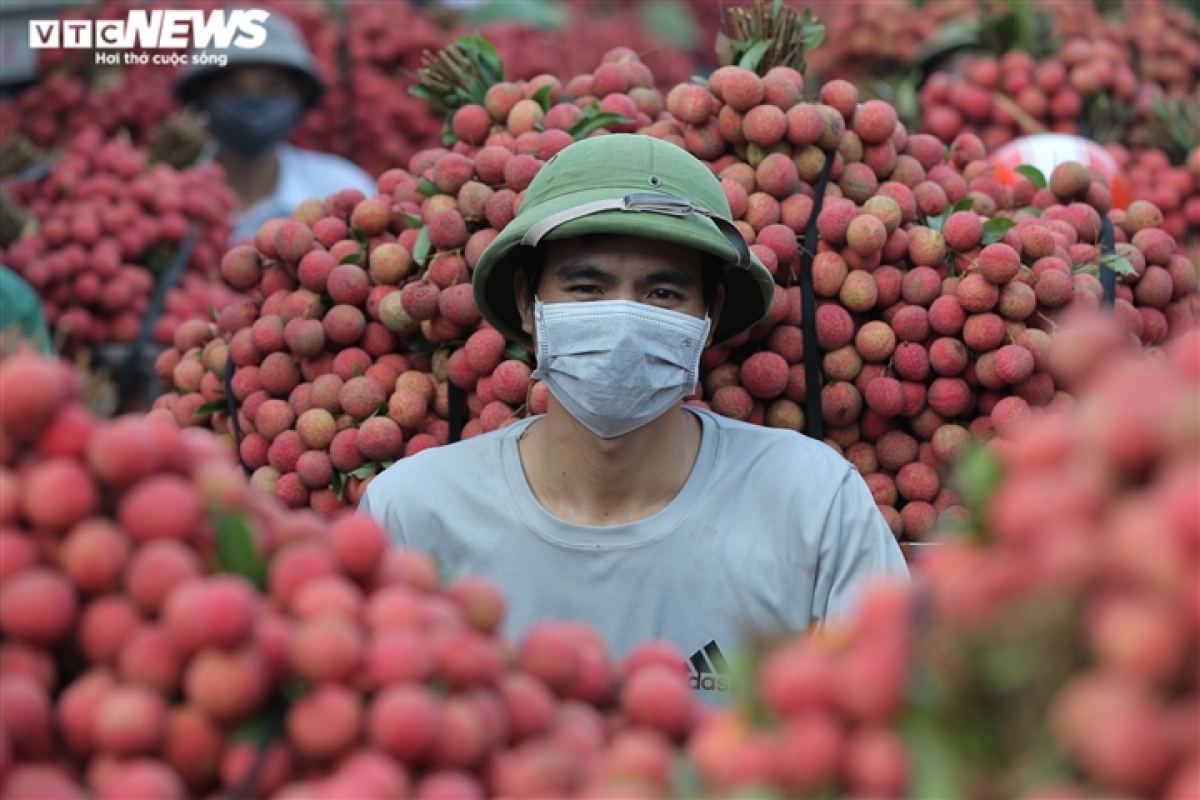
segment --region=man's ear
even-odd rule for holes
[[[522,320],[521,326],[523,331],[532,337],[534,333],[533,309],[528,299],[527,282],[526,276],[523,270],[517,270],[513,277],[513,286],[517,308]]]
[[[711,321],[710,331],[705,345],[705,349],[713,344],[714,335],[719,323],[726,294],[724,284],[718,284],[715,291],[709,314]]]

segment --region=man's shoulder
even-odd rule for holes
[[[503,429],[451,444],[426,449],[417,454],[400,459],[377,476],[367,489],[373,501],[387,497],[390,502],[402,497],[407,501],[424,498],[444,497],[447,490],[452,490],[457,486],[478,486],[488,480],[501,480],[504,476],[502,467],[504,439],[509,430]]]
[[[374,183],[366,172],[353,163],[337,155],[308,150],[288,145],[285,151],[286,157],[294,163],[298,169],[302,170],[304,178],[322,183],[334,182],[337,184],[329,191],[337,191],[344,188],[358,188],[370,197],[375,191]]]
[[[695,409],[698,413],[712,420],[719,432],[725,452],[722,456],[735,459],[745,457],[768,458],[768,466],[773,466],[777,460],[784,460],[792,464],[802,460],[808,469],[822,468],[839,480],[852,465],[837,451],[824,442],[790,429],[776,428],[735,420],[705,409]]]

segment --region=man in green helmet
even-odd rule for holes
[[[693,685],[710,702],[733,686],[727,659],[753,635],[802,630],[849,610],[862,583],[874,575],[908,576],[903,556],[859,473],[832,448],[794,432],[741,423],[682,403],[695,390],[703,348],[738,336],[766,315],[775,283],[735,228],[720,184],[703,164],[677,146],[646,136],[610,135],[577,142],[550,160],[526,191],[519,214],[483,253],[472,277],[476,302],[484,317],[506,337],[535,347],[538,377],[550,388],[548,412],[495,432],[399,461],[370,484],[359,509],[379,519],[397,545],[427,551],[451,574],[478,574],[494,580],[509,597],[505,634],[514,637],[546,618],[583,620],[601,633],[616,658],[649,638],[670,641],[689,657]]]

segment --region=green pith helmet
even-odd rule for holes
[[[718,180],[704,164],[678,146],[646,135],[616,134],[590,138],[572,144],[550,159],[525,191],[519,212],[480,256],[473,274],[474,299],[483,317],[510,339],[528,344],[531,338],[523,331],[512,279],[523,261],[540,242],[596,234],[630,235],[673,242],[711,254],[722,260],[725,300],[712,340],[718,344],[737,336],[766,316],[776,285],[767,268],[750,252],[741,234],[732,223],[729,205]]]
[[[266,32],[266,41],[259,48],[250,50],[234,47],[223,48],[213,47],[208,51],[194,51],[189,58],[189,65],[176,77],[173,89],[176,98],[184,104],[193,103],[208,83],[228,70],[241,66],[269,66],[284,69],[293,75],[300,87],[306,108],[311,108],[321,99],[325,91],[325,83],[300,31],[293,22],[280,12],[272,12],[262,24]],[[215,60],[197,64],[195,57],[200,54],[217,55],[226,59],[224,66]]]

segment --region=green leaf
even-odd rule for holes
[[[1023,165],[1016,167],[1015,171],[1026,178],[1039,190],[1047,188],[1048,184],[1047,180],[1043,173],[1037,168],[1031,165]]]
[[[527,364],[533,367],[533,360],[525,346],[516,342],[509,342],[506,346],[504,352],[505,359],[517,360]]]
[[[467,18],[471,26],[482,26],[490,23],[501,22],[511,23],[518,22],[534,27],[544,29],[561,28],[567,21],[568,11],[559,3],[542,0],[523,0],[519,3],[508,0],[490,0],[474,7]]]
[[[368,478],[374,475],[378,472],[379,465],[375,462],[370,462],[350,472],[349,475],[358,479],[361,480]]]
[[[551,94],[556,87],[552,84],[547,84],[539,89],[533,94],[531,99],[538,103],[541,108],[545,111],[549,111],[553,104],[551,98]]]
[[[426,226],[422,228],[414,245],[412,254],[414,262],[419,266],[424,266],[431,249],[431,244],[428,227]]]
[[[1101,266],[1109,268],[1120,276],[1136,276],[1137,273],[1131,262],[1126,257],[1116,253],[1113,253],[1102,256],[1100,259]]]
[[[224,412],[228,410],[228,401],[224,398],[220,398],[204,404],[197,409],[194,416],[203,417],[207,417],[214,413]]]
[[[699,43],[701,30],[688,4],[680,2],[644,2],[637,4],[639,16],[643,27],[656,38],[660,39],[677,48],[691,51]]]
[[[483,80],[489,86],[505,80],[503,61],[499,54],[491,43],[480,34],[468,34],[459,38],[456,43],[469,53],[480,67],[483,73]],[[507,6],[512,6],[510,2]]]
[[[964,198],[952,205],[949,213],[954,213],[962,211],[971,211],[975,202],[969,198]]]
[[[1034,206],[1026,206],[1018,211],[1032,214],[1033,216],[1040,217],[1043,215],[1044,210],[1038,207]]]
[[[824,41],[826,33],[826,29],[824,24],[819,22],[810,9],[806,9],[804,15],[804,23],[801,38],[801,43],[805,51],[810,51],[821,45]]]
[[[568,131],[574,139],[581,140],[598,130],[612,124],[628,124],[633,121],[624,115],[607,112],[590,115],[586,114]]]
[[[367,234],[355,228],[351,228],[351,234],[353,239],[365,248],[369,245],[370,239],[371,237]]]
[[[696,75],[691,77],[691,82],[706,88],[708,87],[708,78],[700,75]]]
[[[984,224],[983,228],[984,232],[982,240],[982,244],[989,245],[1001,240],[1008,231],[1016,224],[1014,220],[1004,217],[998,217],[990,220]]]
[[[339,264],[344,265],[346,264],[359,265],[363,259],[364,253],[360,251],[360,252],[349,253],[343,257],[339,262]]]
[[[402,220],[408,229],[419,229],[424,223],[420,216],[420,215],[409,212],[403,212],[402,216]]]
[[[927,712],[916,714],[904,724],[903,736],[914,759],[914,774],[909,786],[908,796],[931,798],[959,798],[967,796],[958,766],[960,759],[950,738],[951,734]]]
[[[261,589],[266,587],[266,565],[258,549],[255,539],[244,514],[240,513],[215,514],[215,522],[217,545],[217,555],[221,571],[241,575]]]
[[[356,363],[353,365],[352,374],[353,377],[361,377],[363,374],[363,372],[360,365]]]
[[[430,197],[438,194],[441,192],[436,185],[431,181],[425,178],[421,178],[416,189],[417,193],[425,197]]]
[[[219,320],[219,312],[215,305],[210,305],[209,312],[214,322]]]
[[[340,501],[344,501],[344,495],[347,475],[339,470],[335,470],[331,486],[332,489]]]
[[[774,42],[774,38],[769,38],[756,43],[745,52],[738,61],[738,66],[751,71],[755,71],[762,58]]]
[[[236,728],[232,734],[232,739],[237,742],[256,744],[265,740],[272,728],[271,711],[264,711],[251,718]]]
[[[986,446],[976,445],[963,456],[954,473],[954,483],[966,507],[974,512],[980,511],[998,487],[1003,477],[1003,466]]]

